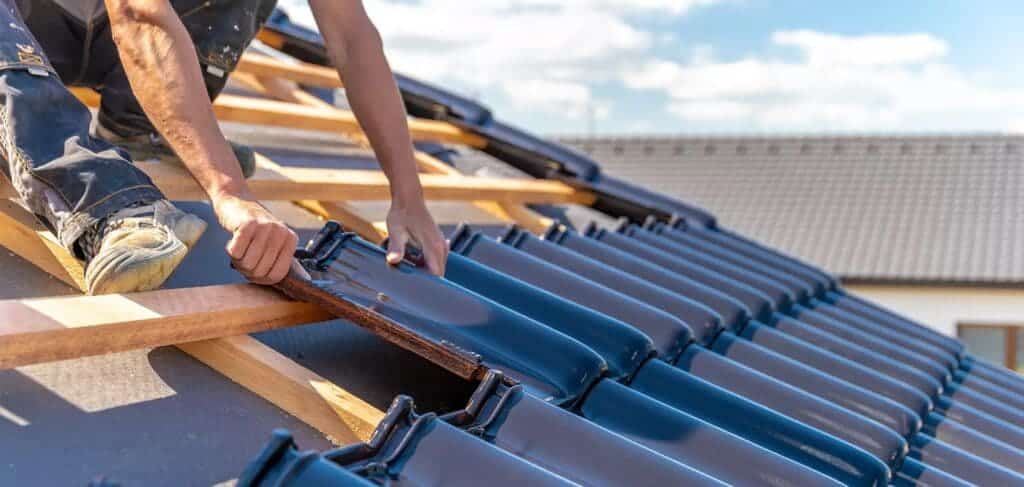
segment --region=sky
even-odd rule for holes
[[[383,37],[387,54],[395,71],[432,82],[485,103],[501,119],[543,134],[601,134],[606,135],[695,134],[1024,132],[1024,67],[1018,62],[1024,41],[1024,3],[1017,0],[956,1],[952,0],[854,1],[790,0],[364,0],[366,8]],[[281,5],[300,23],[313,25],[305,0],[281,0]]]

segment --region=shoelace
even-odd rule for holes
[[[102,220],[85,232],[78,240],[78,244],[87,262],[97,255],[102,247],[102,243],[107,234],[121,227],[130,219],[134,219],[139,226],[156,226],[153,218],[156,210],[152,204],[139,204],[122,209]]]

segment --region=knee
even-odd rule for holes
[[[3,104],[12,107],[19,111],[31,108],[31,113],[52,113],[56,111],[66,112],[72,110],[88,113],[88,109],[82,104],[54,74],[50,73],[43,75],[35,74],[27,70],[18,68],[0,70],[0,94],[3,98]]]

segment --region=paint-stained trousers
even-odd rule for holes
[[[13,184],[24,205],[52,229],[66,248],[77,253],[75,242],[90,227],[121,208],[164,198],[145,173],[133,166],[129,155],[123,150],[90,135],[91,112],[71,94],[65,86],[90,86],[103,96],[97,118],[106,128],[126,137],[156,132],[133,94],[113,42],[106,14],[83,20],[70,14],[50,0],[0,0],[0,156],[4,160],[0,167]],[[274,8],[275,0],[172,0],[171,2],[193,39],[211,100],[220,93],[243,52]]]

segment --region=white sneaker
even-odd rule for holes
[[[150,204],[122,209],[103,220],[84,234],[77,242],[86,260],[85,280],[88,294],[125,293],[158,289],[172,273],[203,234],[207,225],[205,221],[194,215],[181,211],[164,199]]]

